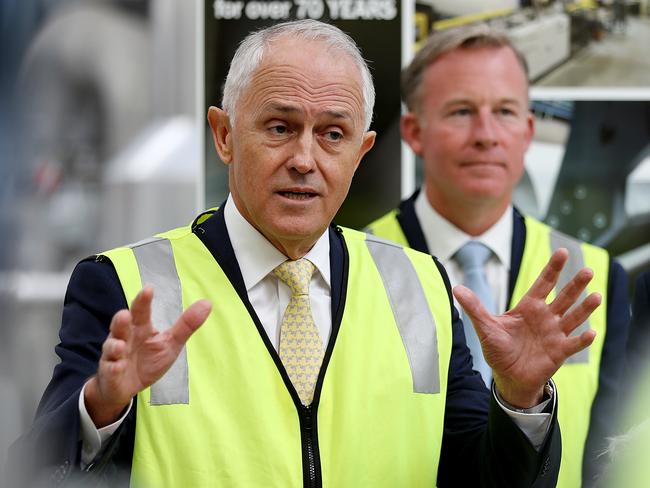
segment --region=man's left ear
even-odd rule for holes
[[[376,131],[368,131],[363,134],[362,143],[359,152],[355,167],[355,172],[358,167],[362,159],[365,155],[374,145],[376,137]]]
[[[232,161],[232,130],[229,117],[227,113],[221,109],[213,106],[210,106],[207,117],[211,129],[216,150],[223,162],[228,166]]]

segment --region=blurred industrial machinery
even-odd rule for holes
[[[592,44],[601,40],[609,34],[625,33],[628,18],[634,17],[635,21],[641,18],[647,19],[649,4],[648,0],[635,1],[625,0],[488,0],[484,1],[474,0],[417,0],[415,21],[418,40],[423,39],[433,31],[476,22],[485,22],[508,33],[528,61],[531,81],[535,82]],[[581,86],[580,80],[576,80],[575,86]]]
[[[74,263],[92,253],[189,222],[195,214],[199,176],[199,155],[195,114],[196,52],[196,3],[171,0],[42,0],[31,2],[11,2],[2,8],[3,38],[25,44],[16,54],[15,90],[8,97],[13,97],[12,142],[16,159],[10,185],[3,181],[2,199],[11,199],[12,229],[1,229],[3,245],[12,239],[12,260],[0,262],[1,342],[0,396],[4,407],[0,425],[0,472],[7,446],[31,419],[56,360],[53,350],[59,325],[65,287]],[[2,46],[18,50],[16,42]]]

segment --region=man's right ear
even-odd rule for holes
[[[229,117],[225,111],[217,107],[211,106],[209,108],[207,117],[211,129],[216,150],[223,162],[227,165],[231,163],[233,155],[232,144],[232,130]]]
[[[423,147],[421,136],[422,138],[422,132],[419,120],[416,114],[412,112],[407,112],[400,117],[400,126],[402,139],[408,144],[416,155],[421,156]]]

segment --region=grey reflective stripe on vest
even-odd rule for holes
[[[558,292],[573,278],[573,276],[585,266],[584,257],[580,242],[570,237],[555,231],[551,231],[550,236],[550,244],[552,253],[556,249],[563,247],[567,249],[569,253],[569,257],[567,262],[561,272],[556,288]],[[586,348],[569,357],[565,362],[568,363],[587,363],[589,360],[589,348]],[[587,320],[573,331],[572,335],[578,335],[590,328],[590,322]],[[585,290],[577,303],[579,303],[588,296]]]
[[[396,244],[367,234],[366,243],[383,281],[397,325],[407,353],[412,372],[414,393],[440,393],[439,360],[436,331],[436,325],[420,281],[412,264],[402,247]]]
[[[152,321],[157,330],[162,331],[169,329],[183,312],[181,286],[174,260],[173,251],[169,240],[160,238],[152,238],[136,243],[131,246],[137,262],[142,284],[154,286],[154,296],[152,306]],[[169,370],[155,383],[150,388],[150,403],[154,405],[177,404],[189,404],[188,368],[186,350],[184,346],[178,357]]]

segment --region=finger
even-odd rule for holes
[[[116,361],[124,357],[126,349],[126,344],[123,340],[114,338],[109,336],[103,344],[102,347],[102,359],[109,361]]]
[[[596,330],[590,329],[578,335],[567,337],[563,347],[564,352],[567,358],[581,351],[592,344],[596,336]]]
[[[99,363],[98,375],[102,375],[104,377],[101,379],[108,379],[103,375],[107,374],[110,376],[120,375],[126,368],[127,360],[123,358],[113,359],[108,359],[102,356]]]
[[[491,317],[490,313],[485,308],[480,301],[480,300],[472,290],[462,285],[459,285],[453,288],[453,293],[466,314],[471,320],[479,338],[482,339],[486,333],[484,324],[488,323]]]
[[[107,360],[102,357],[99,362],[97,377],[105,391],[106,387],[111,391],[118,387],[122,380],[121,375],[127,370],[127,360],[123,358],[115,360]],[[109,393],[110,397],[114,397],[113,393]]]
[[[553,252],[548,262],[545,266],[542,271],[528,291],[526,295],[536,298],[545,299],[555,286],[559,278],[561,272],[568,258],[568,251],[564,248],[559,248]]]
[[[113,316],[110,327],[110,336],[121,340],[128,341],[131,334],[132,316],[129,310],[124,309],[119,311]]]
[[[184,344],[195,331],[204,323],[211,311],[211,303],[207,300],[199,300],[186,309],[173,326],[168,331],[174,341],[180,345]]]
[[[145,286],[138,294],[133,301],[130,308],[133,318],[133,325],[137,326],[142,325],[146,325],[151,323],[151,305],[153,297],[153,288],[150,286]]]
[[[552,312],[563,316],[578,299],[585,289],[587,285],[593,277],[593,271],[588,268],[583,268],[567,283],[553,301],[550,306]]]
[[[562,317],[561,324],[562,330],[568,335],[574,330],[586,321],[596,308],[601,304],[602,298],[599,293],[592,293],[579,304]]]

